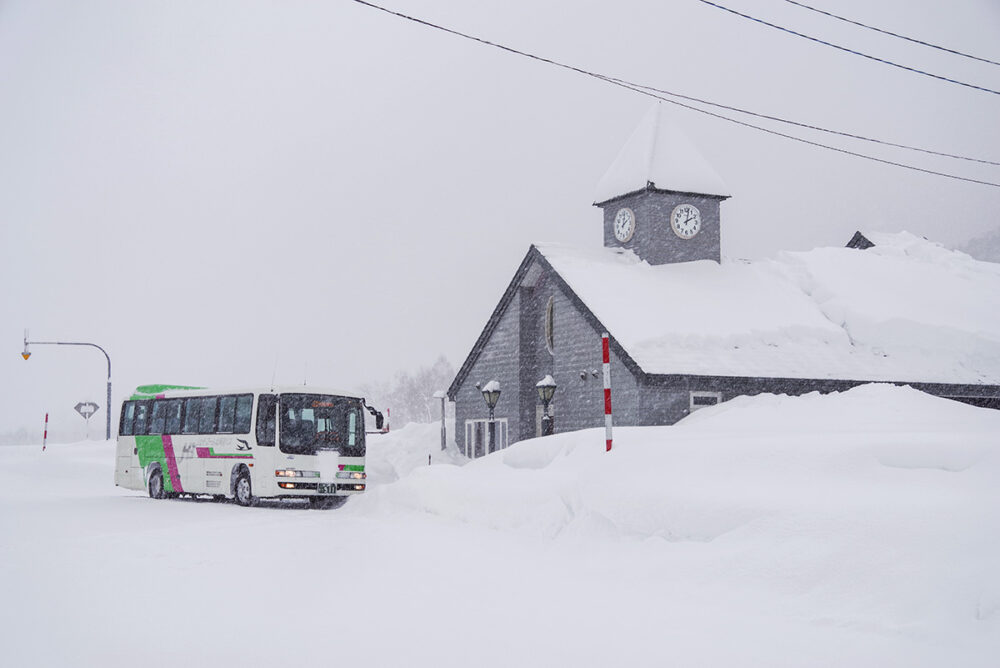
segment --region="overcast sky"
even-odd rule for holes
[[[102,404],[90,433],[103,433],[106,360],[95,350],[38,346],[29,362],[20,359],[24,327],[35,340],[96,341],[112,354],[116,405],[138,384],[161,382],[213,386],[303,382],[350,388],[430,363],[440,354],[460,365],[532,241],[555,241],[584,246],[601,245],[601,212],[592,206],[595,186],[651,103],[642,95],[432,30],[345,0],[182,2],[0,0],[0,433],[24,427],[38,433],[47,410],[55,431],[84,430],[72,406],[85,398]],[[874,63],[733,16],[694,0],[647,1],[393,0],[394,8],[539,55],[652,86],[832,128],[1000,161],[1000,97]],[[724,256],[760,258],[785,250],[844,244],[856,229],[914,232],[951,247],[1000,226],[1000,189],[953,181],[834,154],[681,110],[674,117],[727,183],[733,197],[722,206]],[[1000,61],[1000,5],[996,1],[814,0],[816,5],[876,26]],[[1000,69],[853,27],[777,0],[725,1],[741,11],[890,60],[1000,90]],[[999,182],[1000,168],[804,135],[889,159]]]

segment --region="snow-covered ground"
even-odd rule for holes
[[[113,448],[107,443],[0,447],[0,638],[4,666],[313,665],[446,666],[997,666],[1000,643],[1000,414],[889,386],[864,386],[838,395],[742,398],[698,412],[675,427],[617,429],[612,453],[604,453],[603,429],[532,440],[466,465],[455,453],[438,451],[438,425],[411,425],[369,444],[372,489],[335,512],[271,506],[251,509],[205,501],[157,501],[112,486]]]

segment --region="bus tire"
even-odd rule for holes
[[[168,497],[164,487],[164,483],[161,468],[155,467],[150,474],[148,484],[148,493],[151,498],[160,500]]]
[[[245,471],[241,471],[237,476],[234,486],[234,499],[237,504],[246,507],[252,506],[256,503],[252,493],[252,488],[249,474]]]
[[[315,496],[313,497],[309,497],[311,507],[315,509],[334,509],[342,506],[347,502],[348,496]]]

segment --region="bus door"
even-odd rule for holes
[[[211,397],[191,397],[183,400],[184,405],[183,420],[175,448],[175,451],[179,457],[178,463],[185,492],[205,493],[205,471],[199,456],[199,449],[207,445],[206,440],[211,437],[206,434],[205,428],[211,429],[211,424],[206,424],[202,417],[207,417],[209,421],[214,421],[214,407],[215,399]]]

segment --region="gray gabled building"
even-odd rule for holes
[[[604,247],[584,250],[545,244],[532,245],[449,389],[448,396],[456,405],[456,443],[471,457],[488,451],[488,411],[480,389],[497,380],[502,391],[495,409],[495,449],[541,434],[543,409],[535,384],[550,375],[558,386],[549,410],[557,433],[604,425],[601,334],[610,333],[613,416],[616,425],[670,425],[697,409],[739,396],[766,392],[792,394],[838,391],[872,381],[905,383],[931,393],[995,408],[1000,406],[1000,323],[996,323],[996,337],[970,343],[964,334],[925,347],[925,333],[934,329],[935,317],[922,318],[921,313],[941,313],[939,301],[953,299],[949,290],[902,300],[886,281],[898,267],[882,266],[892,258],[843,249],[788,256],[784,261],[721,262],[721,204],[729,196],[723,183],[689,141],[654,107],[639,125],[597,188],[596,205],[603,209]],[[903,301],[915,335],[900,334],[893,312]],[[853,280],[840,287],[836,262],[849,266]],[[997,319],[987,313],[999,304],[979,304],[989,330]],[[826,293],[837,294],[849,304],[830,303]],[[868,248],[874,245],[852,239],[851,248]],[[880,319],[893,322],[884,332],[877,326]],[[917,244],[908,234],[899,244]]]

